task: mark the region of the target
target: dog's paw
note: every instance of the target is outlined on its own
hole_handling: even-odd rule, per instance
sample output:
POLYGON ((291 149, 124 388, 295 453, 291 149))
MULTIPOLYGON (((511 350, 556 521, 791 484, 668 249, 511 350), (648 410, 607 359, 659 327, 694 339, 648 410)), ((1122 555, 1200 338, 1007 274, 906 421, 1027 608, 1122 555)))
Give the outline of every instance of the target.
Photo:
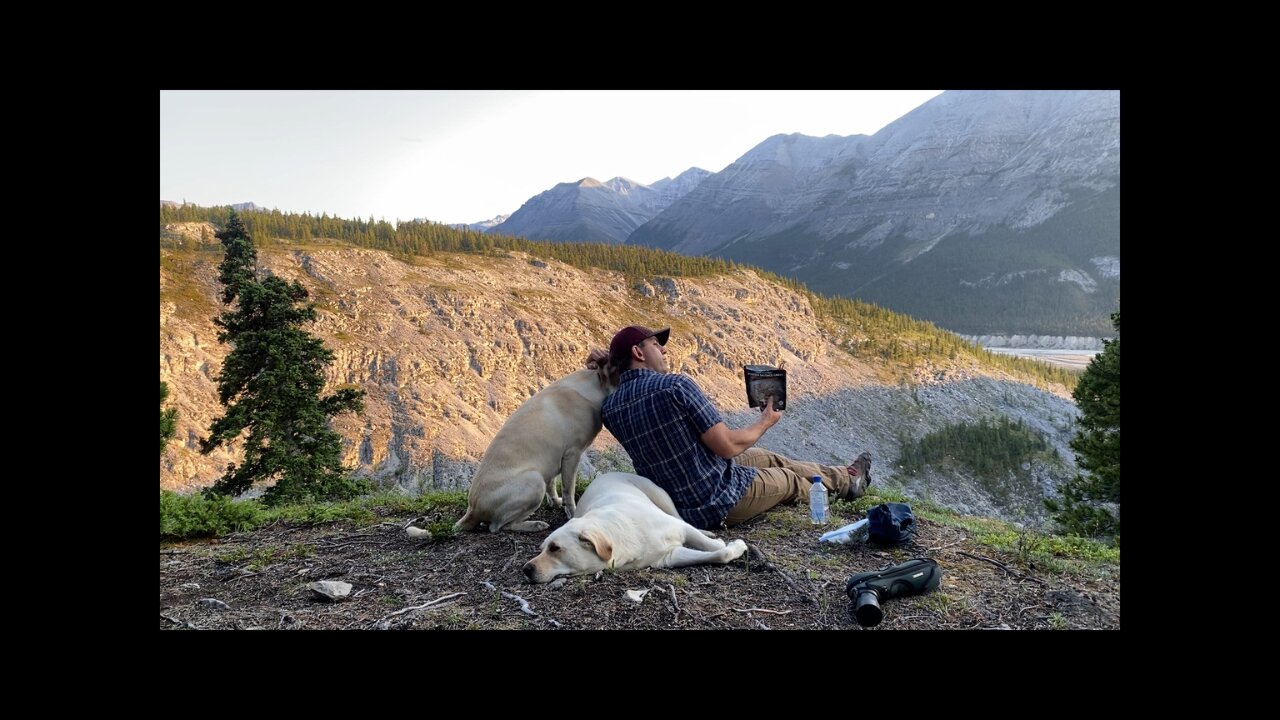
POLYGON ((576 513, 576 506, 565 505, 564 509, 567 519, 573 519, 576 513))
POLYGON ((548 506, 555 507, 559 508, 564 506, 564 502, 563 498, 556 496, 546 495, 546 501, 548 506))
POLYGON ((740 557, 746 552, 747 548, 746 542, 740 539, 736 539, 725 545, 725 549, 729 554, 726 561, 731 561, 740 557))
POLYGON ((515 532, 539 532, 548 529, 549 525, 547 522, 538 520, 526 520, 508 525, 505 528, 515 532))

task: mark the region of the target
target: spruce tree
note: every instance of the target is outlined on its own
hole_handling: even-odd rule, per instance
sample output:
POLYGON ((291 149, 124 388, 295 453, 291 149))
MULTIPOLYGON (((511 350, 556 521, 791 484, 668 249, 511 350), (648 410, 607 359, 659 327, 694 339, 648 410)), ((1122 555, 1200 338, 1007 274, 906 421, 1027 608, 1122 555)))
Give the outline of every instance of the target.
POLYGON ((1109 534, 1120 535, 1120 315, 1118 311, 1111 316, 1117 335, 1116 340, 1104 341, 1104 350, 1092 360, 1081 377, 1073 395, 1082 413, 1077 434, 1069 444, 1077 454, 1078 465, 1089 475, 1078 475, 1061 486, 1061 502, 1046 500, 1046 505, 1060 524, 1069 531, 1092 536, 1109 534))
POLYGON ((164 451, 168 441, 172 438, 176 431, 176 417, 177 411, 174 407, 167 410, 163 410, 163 405, 169 393, 166 383, 160 380, 160 405, 162 409, 160 411, 160 456, 163 456, 164 451))
POLYGON ((274 479, 277 483, 265 493, 264 500, 269 505, 351 497, 365 489, 341 463, 341 437, 329 427, 331 417, 343 411, 363 411, 363 390, 343 389, 323 398, 324 370, 333 360, 333 353, 301 327, 317 318, 313 304, 305 303, 309 293, 297 282, 290 283, 271 275, 258 280, 254 242, 236 213, 230 213, 226 229, 216 234, 226 250, 218 274, 223 286, 222 301, 230 307, 213 321, 220 329, 218 340, 232 346, 218 379, 219 397, 227 412, 212 423, 209 437, 201 441, 202 454, 239 438, 246 431, 243 462, 232 466, 206 493, 240 495, 255 482, 274 479))

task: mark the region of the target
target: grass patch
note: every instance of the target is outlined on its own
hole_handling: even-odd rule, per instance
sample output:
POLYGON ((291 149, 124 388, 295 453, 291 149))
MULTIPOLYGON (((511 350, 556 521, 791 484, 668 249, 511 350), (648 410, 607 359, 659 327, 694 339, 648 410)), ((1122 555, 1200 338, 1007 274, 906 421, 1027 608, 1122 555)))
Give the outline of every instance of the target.
POLYGON ((243 548, 236 548, 228 551, 215 554, 214 558, 216 561, 224 564, 233 565, 239 564, 249 557, 249 553, 247 549, 243 548))
POLYGON ((316 547, 308 542, 291 546, 282 553, 282 559, 304 559, 316 555, 316 547))
MULTIPOLYGON (((899 502, 911 504, 914 515, 932 522, 965 530, 976 543, 1011 555, 1023 566, 1034 564, 1039 568, 1056 573, 1091 571, 1106 572, 1098 566, 1120 565, 1120 545, 1073 535, 1056 535, 1021 527, 993 518, 963 515, 928 501, 910 498, 892 490, 877 487, 874 492, 851 502, 841 502, 843 516, 845 507, 863 516, 872 507, 884 502, 899 502)), ((896 548, 893 553, 897 562, 896 548)))
POLYGON ((268 548, 262 548, 253 553, 253 558, 248 565, 248 569, 254 572, 259 572, 266 568, 276 559, 277 555, 275 550, 268 548))
POLYGON ((196 267, 206 262, 214 262, 208 253, 202 254, 189 251, 162 251, 160 255, 160 267, 167 277, 160 290, 160 303, 171 302, 175 305, 175 314, 186 319, 204 319, 214 316, 222 309, 196 282, 196 267))
MULTIPOLYGON (((348 519, 359 525, 371 525, 387 514, 458 515, 467 508, 467 494, 461 491, 437 491, 415 498, 409 498, 390 492, 378 494, 341 502, 304 504, 267 508, 257 499, 237 501, 225 496, 206 498, 201 494, 184 495, 162 490, 160 494, 160 539, 165 540, 220 536, 232 532, 244 532, 281 520, 297 524, 322 524, 348 519)), ((452 524, 456 517, 447 519, 449 531, 440 534, 452 537, 452 524)), ((435 525, 428 525, 435 535, 435 525)), ((307 552, 299 548, 296 553, 307 552)))
POLYGON ((427 523, 425 528, 431 533, 433 542, 437 542, 454 538, 458 534, 454 527, 456 520, 449 518, 442 518, 427 523))

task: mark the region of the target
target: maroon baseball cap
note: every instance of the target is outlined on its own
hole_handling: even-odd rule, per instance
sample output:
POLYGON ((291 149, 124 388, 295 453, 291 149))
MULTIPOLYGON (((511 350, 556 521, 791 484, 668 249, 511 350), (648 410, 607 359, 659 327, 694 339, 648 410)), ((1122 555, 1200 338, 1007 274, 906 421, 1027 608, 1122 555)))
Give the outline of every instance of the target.
POLYGON ((611 360, 620 359, 629 355, 631 347, 639 344, 646 339, 652 337, 657 338, 659 344, 665 346, 669 337, 670 327, 655 331, 643 326, 632 325, 622 329, 614 336, 610 344, 610 354, 611 360))

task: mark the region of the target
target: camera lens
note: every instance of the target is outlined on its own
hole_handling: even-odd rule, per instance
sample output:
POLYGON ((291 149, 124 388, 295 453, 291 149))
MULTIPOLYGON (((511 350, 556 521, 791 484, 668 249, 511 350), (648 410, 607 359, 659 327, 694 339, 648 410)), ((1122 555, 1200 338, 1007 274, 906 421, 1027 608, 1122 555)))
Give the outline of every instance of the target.
POLYGON ((863 590, 858 593, 855 603, 854 616, 860 626, 871 627, 879 624, 883 617, 883 612, 879 604, 878 595, 874 590, 863 590))

